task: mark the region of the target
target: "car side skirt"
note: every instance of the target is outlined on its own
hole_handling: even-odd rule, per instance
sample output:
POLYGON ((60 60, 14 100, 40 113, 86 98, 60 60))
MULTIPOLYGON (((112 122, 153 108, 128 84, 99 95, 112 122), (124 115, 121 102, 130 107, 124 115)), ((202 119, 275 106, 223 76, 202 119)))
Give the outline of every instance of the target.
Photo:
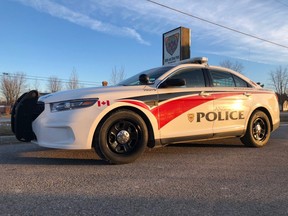
POLYGON ((164 145, 177 143, 195 141, 201 141, 226 138, 241 137, 243 134, 243 130, 239 130, 239 131, 228 132, 213 134, 213 136, 210 135, 212 134, 206 134, 194 136, 176 137, 178 138, 173 137, 169 138, 161 139, 161 144, 164 145))

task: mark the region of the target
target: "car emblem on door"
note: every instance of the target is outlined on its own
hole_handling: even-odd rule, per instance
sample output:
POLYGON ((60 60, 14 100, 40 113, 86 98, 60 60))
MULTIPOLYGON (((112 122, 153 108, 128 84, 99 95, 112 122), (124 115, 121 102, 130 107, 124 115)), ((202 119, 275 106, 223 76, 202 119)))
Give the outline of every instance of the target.
POLYGON ((187 115, 188 117, 189 122, 193 122, 194 118, 194 114, 189 114, 187 115))

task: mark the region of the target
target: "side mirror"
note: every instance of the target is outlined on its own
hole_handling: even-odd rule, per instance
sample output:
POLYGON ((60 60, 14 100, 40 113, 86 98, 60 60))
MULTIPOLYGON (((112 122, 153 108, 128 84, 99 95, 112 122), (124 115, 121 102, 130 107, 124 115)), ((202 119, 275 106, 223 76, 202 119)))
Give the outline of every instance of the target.
POLYGON ((161 84, 160 87, 160 88, 175 87, 180 87, 186 85, 186 83, 185 79, 181 79, 171 78, 172 79, 168 79, 161 84))
POLYGON ((148 75, 146 74, 142 74, 139 76, 139 80, 140 84, 145 85, 149 84, 149 79, 150 79, 148 75))

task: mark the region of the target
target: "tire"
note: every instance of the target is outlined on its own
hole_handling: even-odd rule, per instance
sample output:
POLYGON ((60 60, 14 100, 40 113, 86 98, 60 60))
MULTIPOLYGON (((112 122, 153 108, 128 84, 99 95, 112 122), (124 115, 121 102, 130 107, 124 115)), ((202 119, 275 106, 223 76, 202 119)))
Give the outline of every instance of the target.
POLYGON ((96 152, 101 158, 106 160, 113 164, 123 164, 130 163, 136 160, 144 152, 147 145, 148 139, 148 134, 147 127, 143 119, 139 115, 134 112, 127 110, 118 110, 107 118, 102 125, 99 131, 96 135, 94 144, 96 152))
POLYGON ((245 135, 241 138, 240 138, 242 142, 245 146, 252 147, 262 147, 266 145, 269 140, 271 132, 271 126, 270 121, 268 117, 264 112, 260 111, 255 111, 251 116, 248 123, 247 129, 245 135))

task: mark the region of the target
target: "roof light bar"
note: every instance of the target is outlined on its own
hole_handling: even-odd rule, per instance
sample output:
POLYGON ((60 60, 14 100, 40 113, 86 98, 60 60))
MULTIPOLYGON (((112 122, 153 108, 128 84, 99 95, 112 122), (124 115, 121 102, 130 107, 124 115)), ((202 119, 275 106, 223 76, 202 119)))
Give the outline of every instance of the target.
POLYGON ((189 64, 187 63, 194 64, 208 64, 208 58, 206 57, 197 57, 190 59, 186 59, 179 62, 179 64, 189 64))

